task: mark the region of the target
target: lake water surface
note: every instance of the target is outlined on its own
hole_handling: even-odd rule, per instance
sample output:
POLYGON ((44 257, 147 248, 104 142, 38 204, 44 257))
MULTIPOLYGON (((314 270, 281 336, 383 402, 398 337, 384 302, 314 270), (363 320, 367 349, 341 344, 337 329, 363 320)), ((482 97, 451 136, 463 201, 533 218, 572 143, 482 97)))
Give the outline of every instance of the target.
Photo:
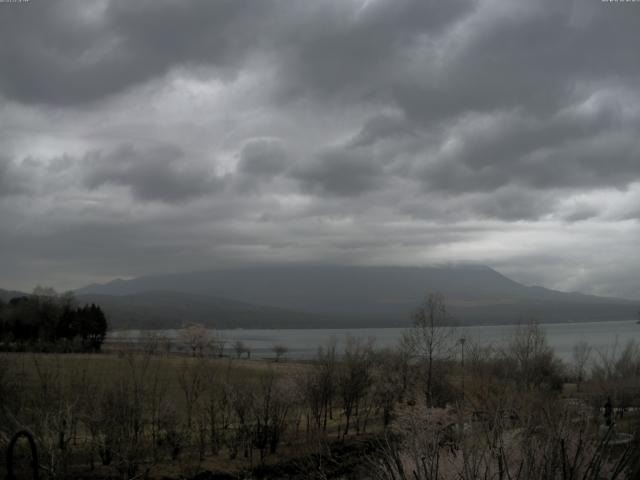
MULTIPOLYGON (((406 328, 357 328, 351 329, 248 329, 216 330, 215 333, 226 340, 226 354, 232 354, 232 344, 238 339, 251 349, 253 357, 273 357, 272 348, 276 345, 283 345, 288 349, 287 358, 311 358, 316 352, 319 345, 326 345, 333 337, 338 341, 338 349, 343 346, 347 337, 373 338, 377 347, 391 347, 396 346, 406 328)), ((615 349, 621 349, 630 339, 640 343, 640 325, 635 320, 623 321, 551 324, 541 324, 546 333, 549 345, 554 348, 557 355, 570 362, 574 345, 581 341, 585 341, 597 352, 611 352, 615 349)), ((506 344, 517 325, 500 325, 498 326, 476 326, 459 328, 456 335, 483 345, 492 345, 499 347, 506 344)), ((108 342, 136 341, 154 332, 171 338, 177 338, 179 330, 167 330, 148 332, 137 330, 113 331, 108 338, 108 342)))

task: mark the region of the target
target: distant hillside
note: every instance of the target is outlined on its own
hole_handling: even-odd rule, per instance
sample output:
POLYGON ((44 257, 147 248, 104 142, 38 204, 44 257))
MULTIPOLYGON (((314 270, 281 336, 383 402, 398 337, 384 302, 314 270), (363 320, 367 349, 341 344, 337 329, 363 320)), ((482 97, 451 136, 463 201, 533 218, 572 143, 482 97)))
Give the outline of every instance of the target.
POLYGON ((4 302, 8 302, 10 299, 14 298, 28 295, 28 294, 18 291, 16 291, 0 289, 0 300, 4 302))
POLYGON ((116 280, 103 285, 92 285, 78 290, 77 295, 101 304, 117 324, 146 328, 157 325, 176 326, 187 320, 229 327, 261 327, 265 328, 308 327, 400 326, 409 324, 411 314, 426 292, 440 292, 445 295, 452 314, 464 324, 510 323, 533 317, 544 322, 557 322, 635 319, 639 302, 555 291, 539 287, 524 286, 485 266, 429 267, 270 267, 235 269, 142 277, 130 280, 116 280))
MULTIPOLYGON (((344 325, 346 320, 338 316, 331 318, 272 307, 252 304, 208 296, 171 291, 147 291, 139 293, 123 295, 83 294, 76 293, 77 304, 82 305, 94 303, 101 306, 107 317, 110 329, 159 329, 178 328, 189 323, 197 323, 213 328, 288 328, 306 328, 319 325, 338 328, 344 325)), ((32 295, 28 293, 0 289, 0 300, 6 303, 13 298, 32 295)))
POLYGON ((311 325, 326 324, 330 326, 340 326, 339 320, 265 306, 256 305, 213 297, 186 293, 167 291, 150 291, 124 295, 83 294, 76 297, 80 303, 96 303, 106 312, 111 328, 122 329, 151 329, 176 328, 188 323, 198 323, 213 328, 279 328, 305 328, 311 325))

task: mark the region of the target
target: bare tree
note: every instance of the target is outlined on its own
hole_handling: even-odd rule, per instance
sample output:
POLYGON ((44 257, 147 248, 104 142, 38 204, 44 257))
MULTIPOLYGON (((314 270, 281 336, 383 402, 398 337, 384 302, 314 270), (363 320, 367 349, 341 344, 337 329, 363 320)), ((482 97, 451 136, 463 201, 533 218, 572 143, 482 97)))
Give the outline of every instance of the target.
POLYGON ((337 368, 336 347, 336 340, 332 338, 326 347, 319 347, 317 354, 310 368, 299 372, 297 383, 300 396, 306 408, 305 414, 307 419, 307 436, 311 433, 312 426, 316 433, 320 431, 326 432, 328 419, 332 417, 332 406, 334 397, 336 393, 337 368))
POLYGON ((19 423, 16 417, 18 415, 23 403, 22 399, 24 394, 23 390, 25 386, 16 377, 15 373, 16 369, 14 363, 16 360, 5 354, 0 354, 0 447, 4 447, 9 440, 12 434, 18 429, 19 423))
POLYGON ((206 389, 204 397, 205 408, 204 409, 205 420, 208 425, 210 450, 213 455, 217 455, 225 442, 231 423, 232 405, 227 386, 232 370, 228 368, 226 372, 226 378, 218 378, 216 371, 212 369, 208 369, 208 376, 206 380, 206 389))
POLYGON ((405 366, 404 358, 400 349, 376 352, 374 356, 375 368, 377 375, 373 384, 373 398, 376 408, 382 413, 383 425, 385 429, 390 425, 396 404, 405 393, 407 382, 407 376, 404 374, 405 366))
POLYGON ((587 365, 590 360, 592 349, 590 345, 585 341, 580 341, 574 345, 572 352, 573 367, 573 371, 575 378, 578 392, 585 376, 587 365))
POLYGON ((140 339, 140 343, 142 344, 142 348, 144 353, 150 355, 154 355, 159 352, 160 344, 161 339, 159 335, 153 332, 149 332, 142 335, 140 339))
POLYGON ((372 348, 371 341, 365 342, 359 339, 352 337, 348 337, 347 340, 343 360, 339 365, 338 376, 337 381, 338 389, 342 402, 342 408, 345 419, 344 436, 348 435, 353 414, 358 415, 358 410, 361 402, 371 385, 372 379, 372 348))
MULTIPOLYGON (((392 350, 392 359, 393 357, 397 377, 399 384, 399 401, 405 401, 410 389, 415 383, 416 370, 412 364, 413 352, 412 342, 409 336, 403 334, 397 347, 392 350)), ((413 403, 413 399, 409 398, 409 403, 413 403)))
POLYGON ((164 354, 168 355, 171 354, 173 341, 172 340, 169 336, 165 335, 159 335, 158 338, 159 348, 161 348, 164 354))
POLYGON ((227 341, 221 334, 216 334, 212 340, 212 345, 214 356, 221 358, 224 356, 224 351, 227 341))
POLYGON ((270 370, 261 377, 257 386, 257 393, 253 405, 253 418, 254 422, 253 445, 259 450, 261 462, 263 461, 267 452, 275 453, 287 425, 286 421, 291 405, 292 391, 291 386, 282 379, 277 377, 274 371, 270 370))
POLYGON ((206 363, 202 360, 187 361, 186 358, 178 372, 178 383, 185 399, 185 408, 187 423, 187 429, 191 429, 193 417, 193 413, 197 403, 204 391, 206 386, 206 363))
POLYGON ((282 345, 274 345, 272 349, 276 357, 275 359, 277 363, 288 351, 288 349, 286 346, 282 345))
POLYGON ((431 293, 425 297, 421 305, 416 311, 413 318, 414 323, 412 328, 407 332, 405 340, 419 357, 426 363, 425 384, 425 393, 427 406, 433 406, 434 366, 435 360, 442 360, 450 357, 455 341, 455 325, 447 310, 444 297, 440 294, 431 293))
POLYGON ((229 443, 229 453, 230 459, 235 459, 238 454, 239 450, 243 450, 245 459, 251 454, 251 433, 250 416, 253 410, 253 405, 256 399, 254 394, 255 386, 252 382, 233 380, 229 379, 225 386, 228 390, 228 397, 234 413, 234 434, 229 443))
POLYGON ((637 393, 640 389, 640 344, 632 339, 625 343, 624 348, 619 348, 617 340, 611 349, 597 351, 598 354, 594 360, 591 372, 590 384, 596 395, 592 396, 593 406, 599 409, 609 396, 617 409, 618 415, 623 415, 626 407, 637 399, 637 393))
POLYGON ((234 351, 238 360, 247 350, 247 348, 243 342, 239 340, 236 340, 233 345, 234 351))
POLYGON ((147 407, 149 420, 150 439, 153 457, 156 463, 159 459, 158 445, 160 441, 163 418, 165 411, 168 410, 169 401, 167 397, 168 382, 166 377, 162 375, 162 368, 161 363, 156 361, 153 366, 153 371, 147 375, 148 385, 147 389, 148 395, 147 407))
POLYGON ((112 465, 123 479, 131 479, 147 476, 155 461, 153 455, 148 455, 149 443, 147 437, 149 430, 149 418, 146 412, 150 393, 145 384, 148 377, 150 357, 131 354, 123 357, 125 363, 121 374, 103 393, 94 424, 91 428, 103 465, 112 465))
POLYGON ((555 356, 552 348, 548 345, 545 332, 536 321, 532 320, 524 324, 518 325, 504 353, 511 364, 507 373, 522 386, 529 388, 537 388, 544 384, 553 387, 558 387, 561 380, 561 374, 562 366, 560 362, 555 356))
POLYGON ((202 356, 204 349, 209 345, 211 340, 209 331, 202 325, 198 324, 189 324, 180 331, 180 338, 183 343, 188 346, 193 356, 199 355, 202 356))
POLYGON ((80 406, 83 394, 86 389, 82 387, 87 381, 86 371, 73 371, 67 383, 59 360, 49 364, 39 360, 35 354, 32 358, 37 376, 38 393, 30 399, 31 416, 30 421, 32 431, 35 435, 41 448, 41 466, 51 478, 64 478, 67 473, 71 442, 75 440, 74 436, 81 412, 80 406))
POLYGON ((337 341, 335 338, 331 338, 325 348, 319 347, 317 355, 317 363, 319 366, 319 380, 321 388, 321 395, 324 415, 323 422, 323 430, 326 431, 328 419, 333 419, 333 402, 336 394, 337 360, 337 355, 336 351, 337 341))

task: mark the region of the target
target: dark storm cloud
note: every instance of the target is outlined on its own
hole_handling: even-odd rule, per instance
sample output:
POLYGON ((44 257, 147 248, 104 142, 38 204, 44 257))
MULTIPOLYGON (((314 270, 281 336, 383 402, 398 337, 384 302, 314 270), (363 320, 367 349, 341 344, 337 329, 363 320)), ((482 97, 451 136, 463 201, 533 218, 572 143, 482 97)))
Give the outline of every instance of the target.
POLYGON ((521 108, 538 115, 549 114, 585 95, 582 86, 601 82, 621 83, 631 86, 637 83, 640 67, 631 48, 617 48, 613 45, 632 45, 636 43, 640 20, 639 12, 612 8, 601 2, 596 5, 578 1, 570 2, 543 1, 532 4, 520 4, 512 14, 501 15, 500 8, 506 5, 498 5, 490 21, 467 24, 468 30, 460 33, 461 39, 450 43, 451 50, 437 67, 429 56, 415 58, 417 65, 392 86, 394 98, 411 118, 427 124, 448 119, 464 112, 488 112, 521 108), (573 19, 581 14, 580 9, 591 13, 583 19, 573 19))
POLYGON ((107 154, 98 151, 87 154, 84 160, 86 171, 84 182, 88 188, 94 189, 106 184, 129 187, 133 195, 141 200, 157 200, 170 203, 185 201, 212 192, 219 184, 220 180, 214 175, 213 170, 189 164, 185 159, 185 152, 174 146, 157 146, 141 149, 126 144, 107 154))
POLYGON ((563 217, 568 222, 579 222, 588 220, 597 216, 599 212, 596 208, 587 206, 580 206, 571 212, 563 217))
POLYGON ((560 114, 542 118, 507 115, 478 120, 460 128, 460 133, 454 140, 454 145, 445 152, 436 154, 433 162, 420 166, 426 187, 430 190, 446 190, 459 192, 492 190, 510 184, 517 184, 523 187, 536 189, 573 188, 624 187, 640 178, 640 148, 634 138, 634 133, 640 126, 640 118, 625 116, 618 108, 607 108, 605 112, 598 111, 575 115, 560 114))
POLYGON ((496 2, 455 1, 451 2, 382 1, 365 2, 357 15, 345 3, 320 2, 320 6, 311 10, 313 15, 299 15, 301 8, 296 9, 297 28, 284 28, 279 36, 286 46, 279 54, 278 92, 294 97, 314 97, 331 102, 341 101, 391 103, 403 110, 412 121, 431 126, 468 112, 490 112, 523 108, 536 114, 550 114, 580 98, 604 82, 632 86, 637 83, 640 67, 631 48, 615 46, 636 44, 640 21, 636 11, 612 8, 604 3, 594 4, 578 1, 558 2, 547 0, 533 4, 508 5, 496 2))
POLYGON ((412 125, 401 116, 397 115, 384 114, 380 114, 374 116, 366 121, 361 130, 352 140, 351 145, 357 147, 361 147, 371 145, 381 140, 392 139, 409 135, 417 135, 413 129, 412 125))
POLYGON ((537 221, 555 211, 561 199, 561 195, 556 192, 537 192, 512 186, 507 186, 493 191, 485 192, 473 192, 465 194, 457 194, 450 197, 433 194, 423 194, 407 191, 406 196, 412 200, 398 203, 398 211, 417 219, 444 222, 454 219, 458 221, 491 220, 507 222, 530 221, 537 221))
POLYGON ((321 153, 309 163, 300 166, 292 172, 293 177, 299 180, 303 191, 322 195, 357 196, 380 187, 385 177, 383 168, 378 159, 368 155, 368 152, 355 148, 334 148, 321 153))
POLYGON ((64 105, 81 103, 98 99, 163 74, 173 67, 203 64, 215 67, 220 78, 232 76, 255 41, 256 27, 273 4, 268 0, 239 2, 232 0, 215 1, 197 0, 186 2, 159 0, 92 2, 81 0, 32 0, 28 6, 3 9, 0 18, 0 30, 6 40, 0 43, 0 56, 7 67, 0 76, 0 87, 5 96, 24 102, 64 105))
POLYGON ((329 101, 347 97, 353 100, 373 99, 387 95, 396 78, 395 71, 406 67, 406 49, 415 45, 421 38, 437 36, 453 23, 473 11, 477 2, 473 0, 428 1, 399 0, 391 2, 384 1, 342 2, 313 2, 309 5, 295 7, 297 23, 284 30, 278 42, 287 50, 282 59, 282 74, 279 78, 278 90, 283 99, 316 94, 329 101))
POLYGON ((9 168, 9 164, 10 160, 5 157, 0 157, 0 196, 3 196, 11 194, 15 188, 13 184, 14 182, 10 175, 9 168))
POLYGON ((281 173, 289 166, 290 159, 290 155, 286 148, 281 140, 273 138, 259 138, 252 139, 245 144, 240 153, 240 158, 238 166, 238 172, 254 176, 263 177, 271 177, 281 173))
POLYGON ((542 195, 528 191, 523 191, 516 188, 506 188, 490 193, 468 203, 472 206, 473 216, 480 215, 490 218, 499 219, 508 221, 537 220, 542 216, 552 210, 555 202, 553 197, 546 195, 542 195))
POLYGON ((399 0, 395 2, 372 2, 368 5, 337 1, 318 2, 313 4, 280 2, 269 0, 239 2, 234 0, 208 1, 143 0, 135 2, 124 0, 94 3, 77 0, 48 1, 33 0, 27 8, 5 8, 0 19, 0 28, 8 38, 20 40, 15 42, 1 42, 0 57, 13 67, 2 73, 0 85, 6 96, 26 102, 57 104, 76 104, 101 98, 163 74, 174 66, 212 65, 221 78, 233 77, 248 57, 260 50, 264 53, 275 53, 282 72, 278 89, 287 94, 313 91, 334 92, 347 90, 353 85, 360 92, 364 83, 379 86, 378 77, 385 75, 395 54, 425 33, 436 34, 475 5, 472 0, 450 0, 444 4, 433 1, 399 0))
POLYGON ((8 157, 0 155, 0 197, 26 193, 29 191, 30 182, 27 174, 8 157))

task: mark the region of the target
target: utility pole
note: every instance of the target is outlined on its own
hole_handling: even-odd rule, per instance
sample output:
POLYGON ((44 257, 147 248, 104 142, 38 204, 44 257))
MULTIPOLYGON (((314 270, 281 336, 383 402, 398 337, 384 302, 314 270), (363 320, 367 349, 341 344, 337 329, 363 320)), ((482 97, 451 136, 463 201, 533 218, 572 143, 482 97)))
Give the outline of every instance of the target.
MULTIPOLYGON (((461 401, 459 407, 459 434, 460 444, 463 445, 464 429, 464 414, 465 406, 464 408, 465 398, 465 382, 464 359, 464 346, 466 341, 465 337, 461 337, 459 341, 461 348, 461 386, 462 394, 461 401)), ((464 448, 462 448, 463 457, 465 455, 464 448)))
POLYGON ((465 377, 464 356, 464 348, 466 340, 466 338, 462 336, 459 340, 461 347, 461 358, 462 380, 462 400, 464 404, 465 396, 465 377))

